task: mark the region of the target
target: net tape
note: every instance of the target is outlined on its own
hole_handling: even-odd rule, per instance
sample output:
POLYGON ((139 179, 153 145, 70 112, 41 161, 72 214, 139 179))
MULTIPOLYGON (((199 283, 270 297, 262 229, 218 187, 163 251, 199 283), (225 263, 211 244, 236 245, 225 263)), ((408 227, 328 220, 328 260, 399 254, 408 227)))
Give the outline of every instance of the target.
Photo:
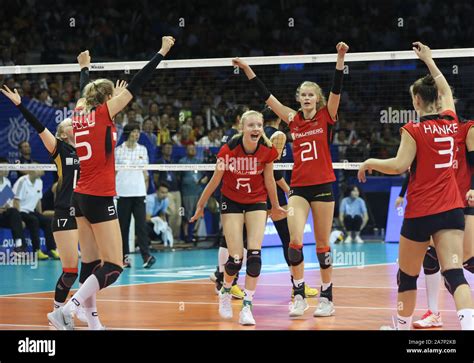
MULTIPOLYGON (((162 171, 215 171, 215 164, 152 164, 144 165, 122 164, 116 164, 116 171, 125 170, 139 170, 162 171)), ((0 164, 0 170, 5 171, 57 171, 55 164, 0 164)), ((333 168, 336 170, 340 169, 343 170, 358 170, 362 163, 345 161, 333 163, 333 168)), ((273 166, 275 170, 293 170, 293 163, 275 163, 273 166)))

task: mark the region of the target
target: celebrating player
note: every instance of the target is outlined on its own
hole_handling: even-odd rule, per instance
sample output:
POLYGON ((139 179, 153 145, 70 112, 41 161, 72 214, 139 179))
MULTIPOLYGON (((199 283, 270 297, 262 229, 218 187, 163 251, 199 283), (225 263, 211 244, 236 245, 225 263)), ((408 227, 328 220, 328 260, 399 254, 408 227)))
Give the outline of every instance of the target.
POLYGON ((314 220, 314 235, 316 242, 317 257, 320 264, 322 284, 319 302, 313 316, 331 316, 335 313, 332 290, 332 262, 329 238, 331 231, 335 205, 332 184, 336 180, 332 165, 329 145, 332 134, 332 125, 336 122, 342 84, 345 52, 350 48, 341 41, 336 47, 338 54, 333 84, 327 103, 320 86, 313 82, 306 81, 301 84, 298 93, 301 110, 296 111, 280 103, 270 92, 245 61, 238 59, 233 60, 234 65, 242 68, 262 99, 283 121, 288 123, 294 140, 293 144, 294 166, 290 186, 288 224, 290 235, 288 254, 293 278, 295 299, 290 308, 290 317, 301 316, 309 307, 306 300, 304 277, 303 234, 310 209, 314 220))
POLYGON ((197 204, 195 215, 191 219, 191 223, 202 216, 205 206, 209 198, 222 181, 222 188, 221 215, 223 228, 229 252, 229 258, 225 265, 223 286, 219 295, 219 312, 222 318, 232 318, 231 289, 235 276, 242 267, 243 251, 243 228, 245 223, 247 234, 247 259, 246 264, 245 295, 239 319, 239 323, 243 325, 256 325, 252 312, 252 302, 261 268, 261 249, 267 217, 267 195, 270 199, 272 205, 271 214, 276 217, 286 214, 285 210, 279 206, 273 174, 273 162, 278 156, 278 151, 264 135, 262 113, 250 110, 241 115, 242 133, 237 135, 220 149, 215 171, 210 181, 204 190, 197 204))
POLYGON ((474 311, 472 303, 470 288, 464 276, 462 268, 464 217, 464 203, 456 183, 456 177, 454 168, 457 151, 456 139, 459 128, 452 92, 447 81, 434 62, 429 47, 419 42, 414 42, 413 49, 418 56, 427 66, 431 74, 417 80, 410 88, 413 105, 420 117, 420 123, 411 122, 401 128, 401 143, 396 157, 388 160, 368 159, 360 167, 358 177, 360 181, 366 182, 365 172, 375 170, 388 174, 399 174, 405 172, 410 166, 410 181, 408 186, 407 203, 401 234, 399 250, 399 270, 397 275, 398 293, 398 309, 397 330, 410 330, 416 300, 417 278, 432 236, 447 288, 454 298, 458 316, 463 330, 474 330, 473 317, 474 311))

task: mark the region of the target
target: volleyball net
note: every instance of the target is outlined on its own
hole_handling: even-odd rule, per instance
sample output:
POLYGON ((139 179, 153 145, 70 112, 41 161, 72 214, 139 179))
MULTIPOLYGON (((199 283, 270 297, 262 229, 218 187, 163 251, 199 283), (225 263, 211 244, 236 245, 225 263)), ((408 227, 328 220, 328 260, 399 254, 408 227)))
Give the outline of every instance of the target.
MULTIPOLYGON (((161 62, 151 81, 147 83, 140 93, 115 119, 119 126, 134 121, 141 124, 143 133, 148 133, 146 141, 150 159, 150 165, 117 165, 117 169, 161 171, 210 171, 215 168, 208 154, 215 154, 217 148, 199 142, 199 138, 212 132, 217 139, 232 125, 231 112, 240 104, 255 110, 262 110, 265 106, 251 88, 244 73, 232 66, 232 58, 165 60, 161 62), (184 144, 197 142, 197 157, 204 163, 190 164, 156 164, 161 154, 161 145, 167 141, 184 144)), ((343 89, 337 122, 334 128, 331 149, 335 169, 356 170, 362 161, 369 157, 387 158, 395 155, 399 142, 399 128, 416 117, 408 90, 415 80, 428 73, 428 69, 411 51, 360 53, 347 53, 345 63, 343 89)), ((79 67, 76 63, 55 65, 21 65, 0 67, 0 83, 19 90, 27 107, 53 132, 60 121, 69 116, 79 95, 79 67)), ((307 80, 319 83, 326 98, 330 90, 337 54, 311 54, 306 55, 259 57, 243 57, 265 83, 270 91, 285 105, 297 109, 296 90, 302 82, 307 80)), ((37 136, 8 99, 0 95, 0 141, 2 148, 0 155, 8 158, 11 164, 0 164, 0 170, 55 170, 37 136), (18 144, 25 140, 30 140, 33 151, 32 156, 39 164, 14 164, 19 155, 18 144)), ((474 117, 474 48, 433 50, 433 57, 455 92, 457 113, 466 118, 474 117)), ((91 54, 93 62, 90 69, 90 80, 104 78, 130 81, 135 73, 145 65, 147 61, 94 63, 94 54, 91 54)), ((292 170, 291 146, 281 162, 275 165, 276 169, 292 170)), ((290 137, 288 128, 282 122, 281 129, 290 137)), ((177 157, 185 156, 184 146, 177 157)))

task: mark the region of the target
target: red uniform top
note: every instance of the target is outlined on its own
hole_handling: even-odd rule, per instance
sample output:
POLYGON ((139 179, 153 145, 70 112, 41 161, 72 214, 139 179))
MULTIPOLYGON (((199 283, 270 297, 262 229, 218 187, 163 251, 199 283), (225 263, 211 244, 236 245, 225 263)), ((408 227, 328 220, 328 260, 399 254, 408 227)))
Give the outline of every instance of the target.
POLYGON ((80 163, 81 175, 74 192, 84 194, 98 196, 116 196, 115 179, 115 165, 114 150, 117 139, 117 134, 115 126, 110 117, 108 108, 106 103, 92 110, 89 114, 80 115, 81 109, 76 109, 72 118, 73 122, 73 129, 75 136, 76 148, 80 163), (111 148, 109 153, 106 152, 106 143, 110 144, 111 148))
POLYGON ((422 117, 420 121, 415 123, 411 122, 401 128, 406 131, 414 138, 417 147, 416 156, 410 170, 410 178, 407 196, 407 205, 404 218, 414 218, 432 215, 458 208, 463 208, 464 204, 457 185, 454 166, 455 164, 457 148, 455 139, 459 130, 459 122, 456 114, 449 110, 440 114, 422 117))
POLYGON ((457 159, 457 163, 456 174, 458 186, 460 190, 461 196, 463 200, 466 207, 468 207, 467 201, 465 197, 467 193, 470 189, 471 179, 472 175, 474 175, 474 167, 469 165, 467 160, 467 156, 466 139, 469 131, 474 125, 474 120, 468 120, 470 121, 460 122, 460 128, 456 139, 458 147, 457 159))
POLYGON ((223 161, 226 167, 223 177, 223 181, 221 191, 224 196, 238 203, 247 204, 252 204, 267 201, 267 191, 265 186, 263 173, 265 164, 270 163, 277 159, 279 155, 277 150, 274 146, 270 147, 266 146, 262 138, 260 138, 256 151, 251 154, 247 154, 243 147, 241 136, 230 140, 227 144, 223 145, 218 153, 217 158, 223 161))
POLYGON ((323 184, 336 181, 336 179, 332 165, 332 161, 330 151, 330 141, 332 137, 332 125, 336 122, 331 118, 326 106, 318 111, 312 119, 308 120, 304 119, 303 112, 299 111, 289 125, 293 140, 293 150, 294 164, 291 181, 291 186, 295 187, 315 185, 323 184))

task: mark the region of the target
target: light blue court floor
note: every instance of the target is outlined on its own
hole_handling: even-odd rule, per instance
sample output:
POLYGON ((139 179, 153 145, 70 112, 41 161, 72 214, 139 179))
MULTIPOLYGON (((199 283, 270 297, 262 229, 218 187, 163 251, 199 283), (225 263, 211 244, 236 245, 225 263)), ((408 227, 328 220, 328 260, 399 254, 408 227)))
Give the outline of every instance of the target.
MULTIPOLYGON (((153 253, 157 260, 156 264, 149 270, 142 267, 143 262, 139 254, 131 255, 132 268, 125 269, 115 285, 129 285, 160 282, 170 282, 184 280, 208 278, 215 269, 217 261, 217 249, 199 249, 153 253)), ((59 261, 39 261, 36 267, 33 265, 23 266, 7 264, 0 265, 0 295, 54 291, 56 280, 61 272, 61 265, 59 261)), ((333 258, 335 268, 357 266, 392 263, 396 262, 398 251, 398 244, 378 242, 367 242, 363 244, 332 244, 333 258)), ((263 249, 262 255, 263 265, 262 273, 288 271, 281 247, 268 247, 263 249)), ((314 245, 308 245, 304 247, 305 267, 309 270, 319 269, 314 245)))

